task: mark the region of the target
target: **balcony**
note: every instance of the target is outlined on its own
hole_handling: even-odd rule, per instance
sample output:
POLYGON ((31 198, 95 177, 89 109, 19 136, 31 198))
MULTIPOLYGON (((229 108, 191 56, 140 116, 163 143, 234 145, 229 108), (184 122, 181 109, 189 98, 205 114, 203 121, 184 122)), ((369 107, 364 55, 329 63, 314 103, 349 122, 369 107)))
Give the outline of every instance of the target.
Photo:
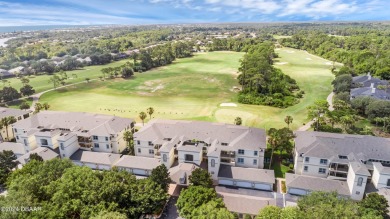
POLYGON ((335 163, 331 163, 330 168, 329 166, 329 171, 336 172, 341 172, 346 173, 350 170, 349 169, 348 165, 335 163))
POLYGON ((235 158, 235 152, 221 151, 221 159, 224 158, 235 158))

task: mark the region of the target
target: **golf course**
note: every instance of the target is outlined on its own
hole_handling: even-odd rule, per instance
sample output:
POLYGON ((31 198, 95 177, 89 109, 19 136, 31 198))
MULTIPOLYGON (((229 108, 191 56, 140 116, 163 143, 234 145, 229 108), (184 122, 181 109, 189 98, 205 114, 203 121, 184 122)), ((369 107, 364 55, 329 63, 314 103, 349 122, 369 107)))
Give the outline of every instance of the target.
MULTIPOLYGON (((134 118, 140 123, 138 116, 141 111, 145 111, 149 107, 153 107, 155 111, 151 118, 182 119, 233 123, 236 117, 242 117, 243 125, 263 128, 280 127, 285 126, 284 119, 286 115, 291 115, 294 120, 291 126, 294 130, 307 121, 306 108, 318 99, 325 99, 332 90, 331 83, 333 76, 330 71, 331 64, 329 61, 302 51, 288 48, 275 49, 281 58, 275 59, 275 67, 279 68, 296 80, 298 84, 305 94, 300 103, 285 109, 281 109, 273 107, 241 104, 237 103, 237 90, 240 86, 237 81, 239 61, 244 53, 225 52, 196 53, 194 57, 176 60, 173 64, 141 73, 137 73, 130 79, 120 79, 96 80, 48 92, 41 96, 40 102, 49 102, 51 110, 72 111, 81 111, 106 114, 134 118)), ((83 70, 68 72, 69 76, 77 73, 78 77, 66 82, 73 83, 83 81, 87 77, 93 79, 101 76, 100 70, 103 66, 91 66, 83 70)), ((47 79, 40 79, 47 76, 38 76, 39 80, 32 79, 30 83, 38 92, 52 88, 47 79)), ((124 61, 109 64, 113 66, 124 64, 124 61)), ((16 88, 19 85, 11 83, 16 88)))

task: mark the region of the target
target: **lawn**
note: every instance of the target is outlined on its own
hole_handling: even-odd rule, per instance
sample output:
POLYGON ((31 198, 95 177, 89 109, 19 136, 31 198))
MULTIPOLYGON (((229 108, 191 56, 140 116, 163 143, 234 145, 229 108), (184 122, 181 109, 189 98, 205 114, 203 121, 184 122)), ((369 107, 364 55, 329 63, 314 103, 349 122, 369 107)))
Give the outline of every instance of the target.
MULTIPOLYGON (((264 106, 244 105, 236 102, 237 94, 231 89, 237 85, 237 70, 242 53, 226 52, 198 53, 194 57, 177 60, 174 64, 139 74, 128 80, 120 79, 101 81, 96 81, 66 88, 44 94, 41 98, 41 102, 48 102, 53 110, 74 111, 82 111, 136 118, 139 123, 138 113, 149 107, 155 107, 154 118, 198 120, 232 123, 235 117, 240 116, 243 120, 244 125, 263 128, 278 127, 285 126, 284 119, 285 115, 293 115, 294 121, 291 128, 297 128, 307 121, 305 109, 317 99, 325 99, 331 91, 331 82, 333 78, 328 61, 309 54, 303 51, 286 48, 282 48, 277 51, 280 56, 275 66, 282 69, 286 73, 296 79, 299 85, 306 93, 299 104, 285 109, 264 106), (227 106, 221 107, 220 103, 236 103, 237 107, 227 106)), ((91 78, 101 76, 100 70, 94 69, 98 72, 80 72, 80 75, 87 75, 91 78)))

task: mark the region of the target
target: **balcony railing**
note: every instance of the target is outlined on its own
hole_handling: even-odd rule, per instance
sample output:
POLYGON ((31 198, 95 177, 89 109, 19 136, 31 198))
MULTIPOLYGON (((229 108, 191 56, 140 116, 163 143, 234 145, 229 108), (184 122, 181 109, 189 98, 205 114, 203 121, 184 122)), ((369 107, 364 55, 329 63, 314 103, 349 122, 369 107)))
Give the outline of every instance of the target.
POLYGON ((235 158, 235 152, 227 152, 221 151, 221 158, 235 158))

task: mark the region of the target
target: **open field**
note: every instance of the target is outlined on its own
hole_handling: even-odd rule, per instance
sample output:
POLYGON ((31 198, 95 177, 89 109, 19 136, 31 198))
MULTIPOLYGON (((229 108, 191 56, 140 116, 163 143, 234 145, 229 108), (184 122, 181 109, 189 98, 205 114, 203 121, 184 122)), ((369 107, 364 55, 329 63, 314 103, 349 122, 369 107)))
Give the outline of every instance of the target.
MULTIPOLYGON (((83 81, 87 78, 93 79, 98 77, 103 76, 100 70, 106 67, 114 67, 122 65, 129 60, 120 60, 122 61, 115 62, 105 65, 91 66, 87 66, 82 69, 73 71, 68 71, 67 74, 69 78, 65 83, 70 84, 78 82, 83 81), (77 77, 72 76, 75 74, 77 77)), ((29 76, 30 84, 35 89, 37 93, 53 88, 53 84, 48 82, 50 77, 49 75, 40 75, 36 76, 29 76)), ((19 78, 11 78, 7 80, 12 86, 18 90, 23 86, 19 78)), ((1 83, 0 86, 4 86, 1 83)))
MULTIPOLYGON (((134 78, 127 80, 119 79, 104 81, 96 81, 54 91, 44 94, 41 98, 41 102, 48 102, 53 110, 74 111, 82 111, 109 114, 134 118, 139 122, 138 116, 139 112, 144 111, 150 106, 155 108, 154 118, 185 119, 232 123, 237 116, 242 117, 244 125, 265 128, 285 126, 284 119, 285 115, 293 115, 294 121, 291 128, 297 128, 307 121, 305 109, 317 99, 325 99, 331 91, 331 82, 333 78, 328 61, 301 51, 287 48, 277 50, 280 56, 276 63, 276 67, 280 68, 286 73, 296 79, 299 85, 306 93, 300 103, 286 109, 263 106, 245 105, 236 102, 236 93, 231 89, 237 85, 237 70, 242 53, 227 52, 200 53, 191 58, 177 60, 174 64, 139 74, 137 73, 134 78), (223 103, 234 103, 238 106, 225 106, 219 106, 223 103)), ((95 74, 100 77, 100 71, 95 74)))

